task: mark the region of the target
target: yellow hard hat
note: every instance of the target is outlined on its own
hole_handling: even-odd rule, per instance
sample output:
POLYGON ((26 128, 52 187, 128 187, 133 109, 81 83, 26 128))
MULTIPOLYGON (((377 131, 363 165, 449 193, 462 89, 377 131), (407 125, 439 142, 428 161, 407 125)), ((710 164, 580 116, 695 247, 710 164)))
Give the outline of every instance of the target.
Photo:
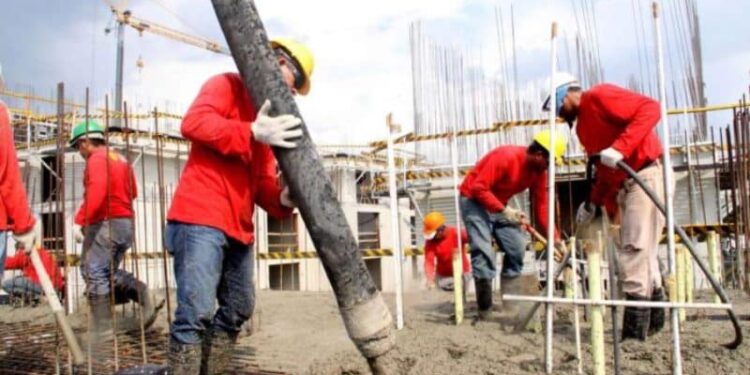
POLYGON ((562 158, 565 153, 566 149, 566 145, 567 141, 565 135, 557 133, 555 139, 554 151, 551 148, 551 134, 549 130, 544 130, 539 132, 534 136, 533 140, 537 143, 544 147, 550 154, 554 156, 556 161, 558 165, 562 164, 562 158))
POLYGON ((445 224, 445 218, 443 214, 439 212, 429 212, 424 218, 423 222, 424 222, 423 232, 425 240, 430 240, 434 238, 438 228, 445 224))
POLYGON ((298 91, 301 95, 305 95, 309 92, 311 84, 310 80, 314 67, 314 58, 311 52, 308 48, 294 40, 285 38, 278 38, 271 40, 271 48, 283 48, 290 56, 296 60, 297 64, 302 70, 304 77, 304 82, 302 86, 298 91))

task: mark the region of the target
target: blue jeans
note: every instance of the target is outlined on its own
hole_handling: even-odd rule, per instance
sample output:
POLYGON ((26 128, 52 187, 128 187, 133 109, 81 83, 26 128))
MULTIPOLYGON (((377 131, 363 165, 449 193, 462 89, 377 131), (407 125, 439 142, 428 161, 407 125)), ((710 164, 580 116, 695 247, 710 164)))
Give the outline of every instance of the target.
POLYGON ((6 255, 7 241, 7 233, 9 232, 4 231, 0 231, 0 279, 1 281, 4 273, 4 268, 6 255))
POLYGON ((41 286, 24 276, 17 276, 4 282, 3 283, 2 287, 8 294, 22 296, 27 296, 33 299, 39 298, 43 293, 41 286))
POLYGON ((253 259, 252 247, 228 237, 220 230, 205 226, 174 222, 169 222, 165 234, 165 241, 168 250, 174 259, 174 271, 177 288, 177 306, 171 328, 170 336, 172 341, 182 344, 194 345, 202 343, 204 336, 209 328, 222 330, 235 339, 243 323, 248 320, 254 310, 253 259), (216 301, 219 309, 215 312, 216 301))
POLYGON ((473 276, 482 279, 493 279, 496 275, 496 267, 495 254, 492 244, 493 238, 504 253, 503 262, 502 276, 508 278, 517 277, 522 272, 524 254, 528 242, 519 225, 508 220, 504 215, 500 214, 497 220, 491 220, 489 214, 479 202, 462 196, 460 202, 462 218, 468 232, 473 276))
POLYGON ((131 274, 119 268, 127 250, 131 247, 133 238, 133 226, 130 218, 117 218, 103 221, 99 223, 86 226, 83 247, 83 257, 84 261, 81 270, 83 277, 86 282, 86 292, 90 299, 95 295, 110 295, 110 276, 114 270, 113 278, 115 286, 122 284, 124 280, 132 278, 131 274))

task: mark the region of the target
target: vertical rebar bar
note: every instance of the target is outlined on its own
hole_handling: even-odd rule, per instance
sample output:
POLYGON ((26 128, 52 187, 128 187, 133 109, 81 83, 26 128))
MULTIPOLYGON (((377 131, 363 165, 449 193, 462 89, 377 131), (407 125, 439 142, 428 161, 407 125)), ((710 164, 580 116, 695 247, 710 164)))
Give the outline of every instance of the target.
POLYGON ((159 225, 161 230, 155 231, 153 235, 161 237, 161 245, 162 251, 164 279, 168 323, 171 325, 172 320, 171 313, 171 305, 169 287, 169 272, 168 257, 166 247, 164 243, 163 229, 165 224, 166 214, 165 216, 164 193, 164 180, 163 151, 162 136, 159 131, 159 125, 158 121, 159 113, 155 106, 153 111, 154 121, 154 135, 156 139, 157 168, 158 180, 159 208, 159 225))

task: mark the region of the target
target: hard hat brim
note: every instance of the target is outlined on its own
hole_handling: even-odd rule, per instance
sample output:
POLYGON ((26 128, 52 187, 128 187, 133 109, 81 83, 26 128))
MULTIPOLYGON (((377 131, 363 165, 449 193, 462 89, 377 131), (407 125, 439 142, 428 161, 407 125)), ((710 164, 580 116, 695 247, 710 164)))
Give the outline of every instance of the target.
POLYGON ((425 232, 423 233, 425 241, 426 240, 433 240, 436 235, 437 231, 434 231, 430 232, 425 232))
POLYGON ((100 132, 93 132, 89 133, 83 134, 69 141, 69 145, 70 147, 74 147, 79 140, 84 139, 105 139, 104 134, 100 132))

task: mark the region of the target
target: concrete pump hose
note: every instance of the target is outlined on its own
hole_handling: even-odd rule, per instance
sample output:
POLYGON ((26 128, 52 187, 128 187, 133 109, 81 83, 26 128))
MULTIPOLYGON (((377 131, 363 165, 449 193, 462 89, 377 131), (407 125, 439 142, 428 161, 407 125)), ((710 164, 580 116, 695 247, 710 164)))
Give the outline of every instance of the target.
MULTIPOLYGON (((710 272, 704 262, 697 256, 694 245, 682 228, 672 222, 674 231, 675 230, 704 274, 723 303, 728 304, 730 303, 728 296, 720 285, 710 272)), ((649 188, 631 167, 621 160, 616 165, 626 172, 646 193, 658 208, 662 214, 666 216, 666 210, 662 202, 659 201, 654 191, 649 188)), ((742 331, 737 317, 732 309, 728 309, 727 313, 734 327, 735 333, 735 341, 722 345, 730 349, 735 349, 742 343, 743 339, 742 331)), ((589 160, 589 164, 591 164, 599 159, 598 155, 594 155, 589 160)))

